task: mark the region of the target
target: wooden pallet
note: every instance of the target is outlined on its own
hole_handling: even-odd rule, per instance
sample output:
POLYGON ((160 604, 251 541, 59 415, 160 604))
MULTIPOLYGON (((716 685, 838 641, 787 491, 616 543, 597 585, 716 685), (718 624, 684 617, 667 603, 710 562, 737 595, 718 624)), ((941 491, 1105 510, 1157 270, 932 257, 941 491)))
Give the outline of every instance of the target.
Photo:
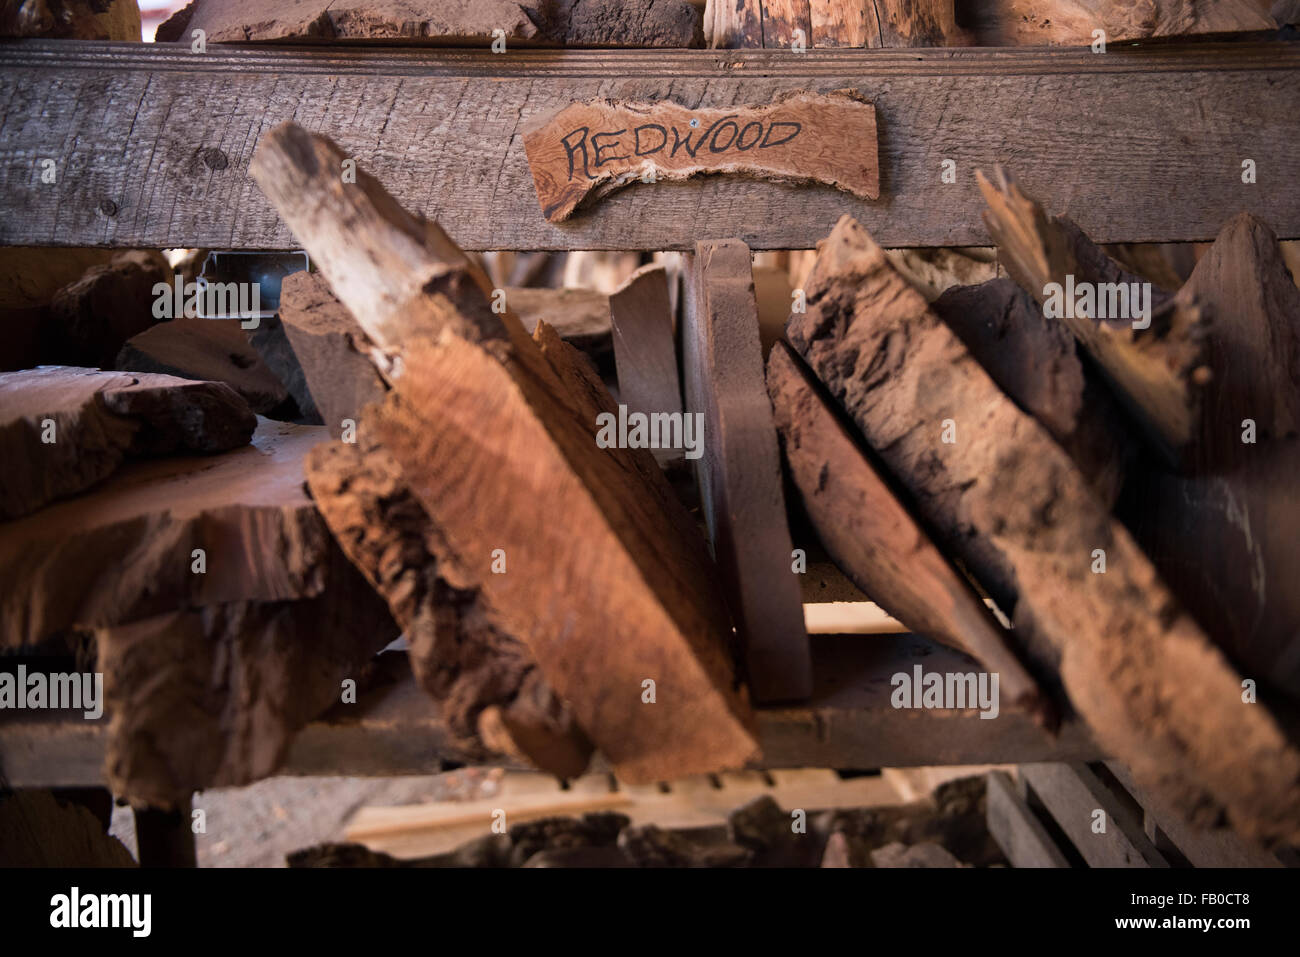
POLYGON ((1278 855, 1254 847, 1227 829, 1203 830, 1193 827, 1172 809, 1160 805, 1136 787, 1126 769, 1117 763, 1049 763, 1020 764, 1013 776, 1001 770, 988 773, 987 817, 989 830, 1014 867, 1069 867, 1073 866, 1141 868, 1198 867, 1269 867, 1296 866, 1288 854, 1278 855))

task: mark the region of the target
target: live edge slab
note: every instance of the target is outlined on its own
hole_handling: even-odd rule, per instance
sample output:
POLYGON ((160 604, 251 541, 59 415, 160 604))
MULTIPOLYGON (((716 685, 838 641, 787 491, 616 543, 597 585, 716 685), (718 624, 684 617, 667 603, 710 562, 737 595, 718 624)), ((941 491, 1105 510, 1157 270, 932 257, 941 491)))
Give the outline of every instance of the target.
POLYGON ((261 134, 288 118, 330 137, 388 187, 400 204, 436 220, 465 249, 690 249, 699 238, 735 237, 755 249, 812 248, 844 213, 857 218, 883 246, 988 245, 974 172, 1012 159, 1025 192, 1049 196, 1058 183, 1078 184, 1064 212, 1097 242, 1206 241, 1242 210, 1262 217, 1282 239, 1300 238, 1300 192, 1290 189, 1300 131, 1300 42, 1255 42, 1112 46, 1105 55, 1078 49, 995 49, 675 51, 475 51, 259 47, 190 53, 190 45, 27 41, 0 43, 0 245, 294 249, 295 241, 246 172, 261 134), (873 104, 879 134, 879 198, 861 198, 831 186, 774 182, 733 174, 631 184, 559 224, 542 215, 524 147, 524 129, 578 102, 674 103, 695 111, 771 104, 798 90, 824 94, 849 88, 873 104), (1258 182, 1242 184, 1242 160, 1255 160, 1258 182), (42 182, 43 159, 54 159, 55 182, 42 182), (943 183, 944 160, 953 160, 956 183, 943 183))

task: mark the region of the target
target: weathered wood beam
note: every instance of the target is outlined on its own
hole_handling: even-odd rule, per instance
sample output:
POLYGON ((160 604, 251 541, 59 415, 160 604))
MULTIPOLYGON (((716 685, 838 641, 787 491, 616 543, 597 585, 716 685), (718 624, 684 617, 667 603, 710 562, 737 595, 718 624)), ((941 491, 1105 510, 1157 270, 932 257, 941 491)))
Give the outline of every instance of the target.
POLYGON ((755 249, 809 249, 848 211, 888 246, 988 245, 973 170, 1007 160, 1006 147, 1030 127, 1039 132, 1033 149, 1015 157, 1024 188, 1047 195, 1058 182, 1074 183, 1070 212, 1096 242, 1210 240, 1225 221, 1243 209, 1267 219, 1283 239, 1300 237, 1300 193, 1282 188, 1300 133, 1300 46, 1251 42, 1135 49, 1098 56, 1085 49, 766 52, 567 51, 502 54, 388 50, 218 48, 191 55, 188 46, 24 41, 0 46, 0 99, 7 119, 0 131, 0 243, 19 245, 203 246, 219 248, 294 248, 296 240, 246 174, 254 145, 265 132, 288 117, 333 136, 359 164, 382 178, 402 205, 436 219, 466 249, 689 249, 701 235, 736 236, 755 249), (874 101, 882 131, 880 200, 857 200, 830 188, 756 182, 725 176, 675 183, 635 184, 567 223, 549 224, 539 212, 520 135, 521 124, 579 101, 672 99, 700 109, 770 101, 796 89, 827 92, 851 87, 874 101), (1080 137, 1062 117, 1105 116, 1104 135, 1080 137), (1259 185, 1240 184, 1242 157, 1256 160, 1259 185), (944 158, 957 161, 958 185, 940 184, 944 158), (42 158, 55 159, 57 180, 41 183, 42 158), (1180 130, 1177 137, 1151 138, 1151 128, 1180 130))

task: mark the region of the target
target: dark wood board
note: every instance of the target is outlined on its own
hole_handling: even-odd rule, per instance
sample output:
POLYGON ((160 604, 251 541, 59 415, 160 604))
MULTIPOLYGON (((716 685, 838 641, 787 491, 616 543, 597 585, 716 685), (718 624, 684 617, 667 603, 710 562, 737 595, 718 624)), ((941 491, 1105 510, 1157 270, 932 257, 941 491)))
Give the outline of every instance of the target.
POLYGON ((699 238, 735 236, 756 249, 811 248, 845 212, 856 217, 886 246, 987 245, 974 169, 1012 161, 1025 190, 1048 195, 1065 182, 1074 188, 1062 210, 1099 243, 1210 240, 1229 217, 1246 210, 1266 219, 1282 239, 1300 237, 1300 193, 1292 189, 1300 164, 1300 44, 1252 42, 1117 48, 1102 56, 1078 49, 952 49, 841 51, 531 51, 519 53, 317 48, 220 48, 193 55, 188 46, 34 41, 0 44, 0 243, 18 245, 201 246, 236 249, 295 248, 295 241, 246 173, 259 136, 286 118, 332 136, 406 206, 436 220, 467 249, 689 249, 699 238), (634 185, 566 223, 550 224, 540 215, 522 144, 523 125, 573 102, 605 97, 638 102, 670 97, 693 108, 760 103, 800 88, 823 92, 854 87, 876 103, 880 132, 881 199, 860 201, 827 187, 801 187, 730 177, 634 185), (41 158, 56 159, 57 182, 41 183, 41 158), (1258 184, 1241 183, 1242 159, 1256 160, 1258 184), (942 160, 957 161, 957 183, 940 183, 942 160))

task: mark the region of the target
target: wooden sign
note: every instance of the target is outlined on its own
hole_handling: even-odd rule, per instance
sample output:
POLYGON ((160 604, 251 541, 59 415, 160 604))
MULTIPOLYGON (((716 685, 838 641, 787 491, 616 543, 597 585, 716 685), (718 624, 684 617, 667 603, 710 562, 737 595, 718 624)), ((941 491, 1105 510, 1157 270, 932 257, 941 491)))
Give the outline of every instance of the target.
POLYGON ((741 173, 781 182, 828 184, 865 200, 879 197, 879 174, 875 107, 854 91, 846 90, 825 94, 797 91, 770 105, 724 109, 692 109, 670 101, 635 103, 601 100, 572 104, 525 132, 524 144, 543 214, 552 222, 564 221, 581 205, 594 201, 630 183, 686 178, 700 174, 741 173))

